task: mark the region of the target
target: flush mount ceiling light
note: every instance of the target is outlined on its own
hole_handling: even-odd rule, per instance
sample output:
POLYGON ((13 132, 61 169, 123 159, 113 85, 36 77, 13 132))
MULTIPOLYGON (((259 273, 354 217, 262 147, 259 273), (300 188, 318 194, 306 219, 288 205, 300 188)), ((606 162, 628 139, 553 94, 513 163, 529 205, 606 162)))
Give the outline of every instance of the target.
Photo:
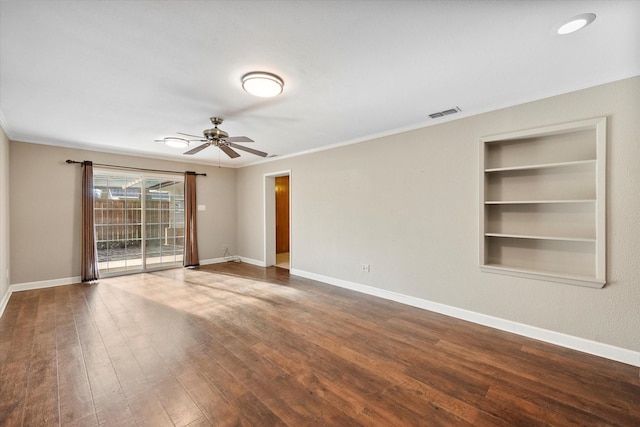
POLYGON ((577 31, 583 28, 591 23, 596 19, 596 15, 592 13, 587 13, 578 15, 571 18, 563 24, 556 30, 559 35, 564 35, 572 33, 577 31))
POLYGON ((265 72, 250 72, 242 77, 242 86, 245 91, 255 96, 262 97, 273 97, 282 93, 284 83, 282 79, 276 75, 265 72))
POLYGON ((189 141, 185 139, 177 137, 164 137, 163 142, 168 146, 178 148, 183 148, 189 146, 189 141))

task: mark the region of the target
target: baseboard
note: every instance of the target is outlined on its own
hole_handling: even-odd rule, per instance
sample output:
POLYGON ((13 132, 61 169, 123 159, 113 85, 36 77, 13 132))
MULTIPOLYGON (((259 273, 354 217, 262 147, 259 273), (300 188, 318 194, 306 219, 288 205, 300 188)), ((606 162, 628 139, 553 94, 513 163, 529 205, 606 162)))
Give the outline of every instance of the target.
POLYGON ((212 264, 223 263, 227 261, 227 259, 220 257, 221 258, 216 258, 201 260, 199 261, 199 265, 208 265, 212 264))
POLYGON ((266 265, 265 261, 252 259, 251 258, 243 257, 239 257, 240 261, 245 263, 254 265, 262 267, 266 267, 266 265))
POLYGON ((370 295, 435 312, 467 321, 557 345, 634 366, 640 367, 640 352, 630 350, 557 332, 479 313, 394 292, 301 270, 291 269, 290 274, 303 277, 370 295))
POLYGON ((217 258, 202 260, 200 260, 200 265, 207 265, 228 262, 242 262, 262 267, 266 266, 264 261, 252 259, 250 258, 238 256, 233 256, 229 257, 217 258))
POLYGON ((81 283, 81 279, 80 275, 75 277, 72 277, 40 281, 30 282, 15 284, 10 285, 9 290, 11 292, 15 292, 29 290, 41 289, 45 288, 72 284, 81 283))

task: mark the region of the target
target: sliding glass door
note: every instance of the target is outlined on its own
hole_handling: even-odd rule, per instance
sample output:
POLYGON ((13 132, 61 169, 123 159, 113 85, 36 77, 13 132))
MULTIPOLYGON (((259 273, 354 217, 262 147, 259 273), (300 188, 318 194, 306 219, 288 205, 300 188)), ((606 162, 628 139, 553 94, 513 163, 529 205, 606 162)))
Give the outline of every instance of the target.
POLYGON ((181 266, 184 246, 184 183, 182 177, 166 177, 126 174, 109 171, 94 171, 95 207, 95 222, 99 269, 102 276, 116 274, 145 271, 153 269, 181 266))
POLYGON ((184 180, 179 181, 158 179, 145 179, 145 255, 147 268, 155 268, 182 265, 184 245, 184 180))

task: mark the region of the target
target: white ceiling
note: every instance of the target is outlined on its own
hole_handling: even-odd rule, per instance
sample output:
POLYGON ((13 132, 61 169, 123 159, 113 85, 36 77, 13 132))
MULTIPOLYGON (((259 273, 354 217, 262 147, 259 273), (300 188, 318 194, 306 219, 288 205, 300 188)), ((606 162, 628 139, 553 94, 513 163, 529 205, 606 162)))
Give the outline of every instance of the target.
POLYGON ((640 1, 457 1, 366 1, 4 1, 0 1, 0 123, 12 140, 175 159, 238 167, 262 159, 241 151, 242 157, 232 160, 211 147, 190 158, 181 154, 185 150, 154 143, 156 139, 182 132, 197 134, 212 126, 208 118, 215 115, 226 118, 221 128, 233 136, 248 136, 256 141, 250 147, 282 156, 431 124, 640 75, 640 1), (284 94, 269 100, 253 97, 241 90, 240 77, 251 70, 277 73, 285 82, 284 94), (558 36, 554 30, 567 18, 590 11, 598 16, 593 25, 568 36, 558 36), (458 106, 462 113, 433 121, 428 114, 458 106))

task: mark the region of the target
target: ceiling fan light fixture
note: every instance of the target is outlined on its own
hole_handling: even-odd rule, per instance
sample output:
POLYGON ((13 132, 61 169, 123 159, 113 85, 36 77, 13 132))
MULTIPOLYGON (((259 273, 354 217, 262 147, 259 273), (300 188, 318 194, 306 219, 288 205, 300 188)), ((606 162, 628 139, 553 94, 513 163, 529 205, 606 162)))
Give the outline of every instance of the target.
POLYGON ((185 139, 177 137, 165 137, 164 140, 165 145, 176 148, 181 148, 188 147, 189 145, 189 141, 185 139))
POLYGON ((564 23, 556 30, 559 35, 564 35, 573 33, 585 27, 590 24, 596 19, 596 15, 592 13, 587 13, 578 15, 571 18, 564 23))
POLYGON ((242 76, 242 88, 248 93, 260 97, 273 97, 282 93, 284 84, 283 80, 278 76, 274 74, 265 72, 251 72, 242 76))

